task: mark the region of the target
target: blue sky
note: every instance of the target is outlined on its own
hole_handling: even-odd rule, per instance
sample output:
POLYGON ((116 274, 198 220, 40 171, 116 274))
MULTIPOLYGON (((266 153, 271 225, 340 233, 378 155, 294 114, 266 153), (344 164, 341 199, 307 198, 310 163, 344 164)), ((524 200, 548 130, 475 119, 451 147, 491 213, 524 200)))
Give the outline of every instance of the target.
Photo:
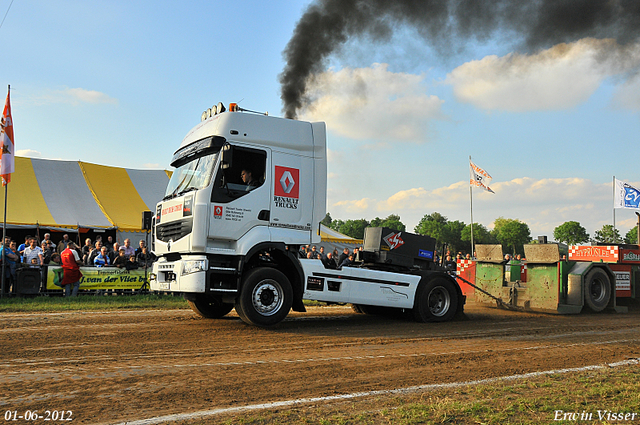
MULTIPOLYGON (((508 39, 493 38, 484 44, 466 44, 464 51, 445 57, 433 53, 411 28, 398 28, 391 40, 378 45, 362 39, 351 40, 330 58, 325 71, 311 87, 314 101, 301 118, 327 122, 329 155, 328 210, 334 218, 373 218, 398 213, 411 231, 423 215, 437 211, 453 220, 469 221, 468 156, 492 175, 495 195, 474 190, 474 220, 490 227, 496 217, 517 218, 529 224, 533 237, 552 234, 554 228, 567 220, 578 220, 590 234, 613 221, 612 176, 640 186, 638 155, 640 80, 635 75, 640 67, 640 47, 623 48, 613 41, 587 39, 526 54, 518 53, 508 39)), ((309 1, 170 2, 166 1, 37 1, 15 0, 0 31, 4 53, 0 84, 10 85, 17 155, 80 161, 132 168, 169 168, 168 161, 186 133, 199 122, 201 111, 216 103, 239 102, 245 108, 282 116, 278 77, 284 66, 282 53, 309 1)), ((633 210, 616 210, 616 224, 623 236, 637 222, 633 210)), ((11 0, 0 0, 0 14, 6 11, 11 0)))

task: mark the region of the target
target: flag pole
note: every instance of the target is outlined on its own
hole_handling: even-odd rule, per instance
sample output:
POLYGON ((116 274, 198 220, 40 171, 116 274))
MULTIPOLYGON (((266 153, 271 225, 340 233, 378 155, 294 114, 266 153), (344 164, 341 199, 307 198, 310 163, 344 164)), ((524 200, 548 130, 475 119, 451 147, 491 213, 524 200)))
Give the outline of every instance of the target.
MULTIPOLYGON (((474 248, 473 227, 473 209, 472 204, 473 206, 472 199, 472 189, 473 185, 470 184, 470 206, 471 222, 470 226, 471 242, 471 257, 474 257, 474 252, 475 254, 474 248)), ((469 156, 469 160, 471 164, 471 156, 469 156)))
MULTIPOLYGON (((4 208, 3 225, 2 248, 2 273, 0 287, 0 299, 4 297, 5 289, 6 281, 5 283, 6 275, 6 251, 7 247, 5 246, 6 236, 6 224, 7 202, 8 188, 7 184, 3 180, 4 186, 4 208)), ((10 85, 8 85, 8 97, 10 92, 10 85)))
POLYGON ((6 273, 6 248, 5 244, 6 238, 6 224, 7 202, 8 187, 6 184, 4 187, 4 212, 3 225, 2 248, 2 270, 1 285, 0 298, 3 298, 4 296, 6 281, 5 283, 6 273))
POLYGON ((616 203, 615 196, 616 185, 615 182, 615 176, 613 176, 613 181, 612 194, 614 202, 612 203, 614 204, 613 211, 613 222, 614 234, 616 229, 615 216, 615 201, 616 203))

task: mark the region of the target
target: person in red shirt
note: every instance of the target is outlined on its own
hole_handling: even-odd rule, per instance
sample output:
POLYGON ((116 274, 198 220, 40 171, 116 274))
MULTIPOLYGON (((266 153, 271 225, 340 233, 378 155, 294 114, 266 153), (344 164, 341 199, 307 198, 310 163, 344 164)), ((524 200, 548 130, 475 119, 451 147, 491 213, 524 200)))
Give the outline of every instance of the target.
POLYGON ((61 283, 65 291, 65 297, 73 297, 77 296, 80 284, 80 280, 82 276, 79 267, 83 264, 77 251, 75 250, 76 246, 74 242, 69 241, 66 249, 64 249, 60 255, 63 269, 63 278, 61 283))

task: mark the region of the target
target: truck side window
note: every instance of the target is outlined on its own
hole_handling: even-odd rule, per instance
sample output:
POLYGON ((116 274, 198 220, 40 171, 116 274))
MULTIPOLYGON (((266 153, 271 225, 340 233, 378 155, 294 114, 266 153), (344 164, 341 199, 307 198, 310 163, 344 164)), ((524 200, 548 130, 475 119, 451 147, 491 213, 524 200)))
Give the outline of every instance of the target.
POLYGON ((218 169, 214 182, 214 187, 212 191, 211 202, 226 203, 239 198, 264 185, 266 174, 266 152, 259 150, 246 148, 242 147, 232 146, 233 152, 233 162, 229 168, 225 169, 218 169))

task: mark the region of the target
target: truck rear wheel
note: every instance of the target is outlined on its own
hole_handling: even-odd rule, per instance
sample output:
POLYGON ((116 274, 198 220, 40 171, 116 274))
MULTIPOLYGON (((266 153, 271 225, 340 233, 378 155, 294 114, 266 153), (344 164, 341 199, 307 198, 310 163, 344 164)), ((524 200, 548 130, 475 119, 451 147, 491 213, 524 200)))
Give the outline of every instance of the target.
POLYGON ((413 310, 415 320, 422 322, 439 322, 451 320, 456 314, 458 303, 458 295, 454 283, 443 277, 437 277, 420 286, 416 295, 415 305, 413 310))
POLYGON ((585 303, 589 308, 595 312, 600 312, 606 308, 611 298, 611 283, 609 277, 606 272, 599 268, 594 268, 585 275, 585 303))
POLYGON ((223 317, 233 309, 233 304, 227 304, 214 297, 203 295, 198 295, 195 300, 188 300, 188 304, 194 312, 202 317, 215 319, 223 317))
POLYGON ((243 285, 235 306, 238 313, 242 320, 249 324, 260 326, 270 326, 278 323, 284 319, 291 309, 293 298, 293 291, 289 279, 279 270, 267 267, 261 267, 250 271, 243 280, 243 285))

